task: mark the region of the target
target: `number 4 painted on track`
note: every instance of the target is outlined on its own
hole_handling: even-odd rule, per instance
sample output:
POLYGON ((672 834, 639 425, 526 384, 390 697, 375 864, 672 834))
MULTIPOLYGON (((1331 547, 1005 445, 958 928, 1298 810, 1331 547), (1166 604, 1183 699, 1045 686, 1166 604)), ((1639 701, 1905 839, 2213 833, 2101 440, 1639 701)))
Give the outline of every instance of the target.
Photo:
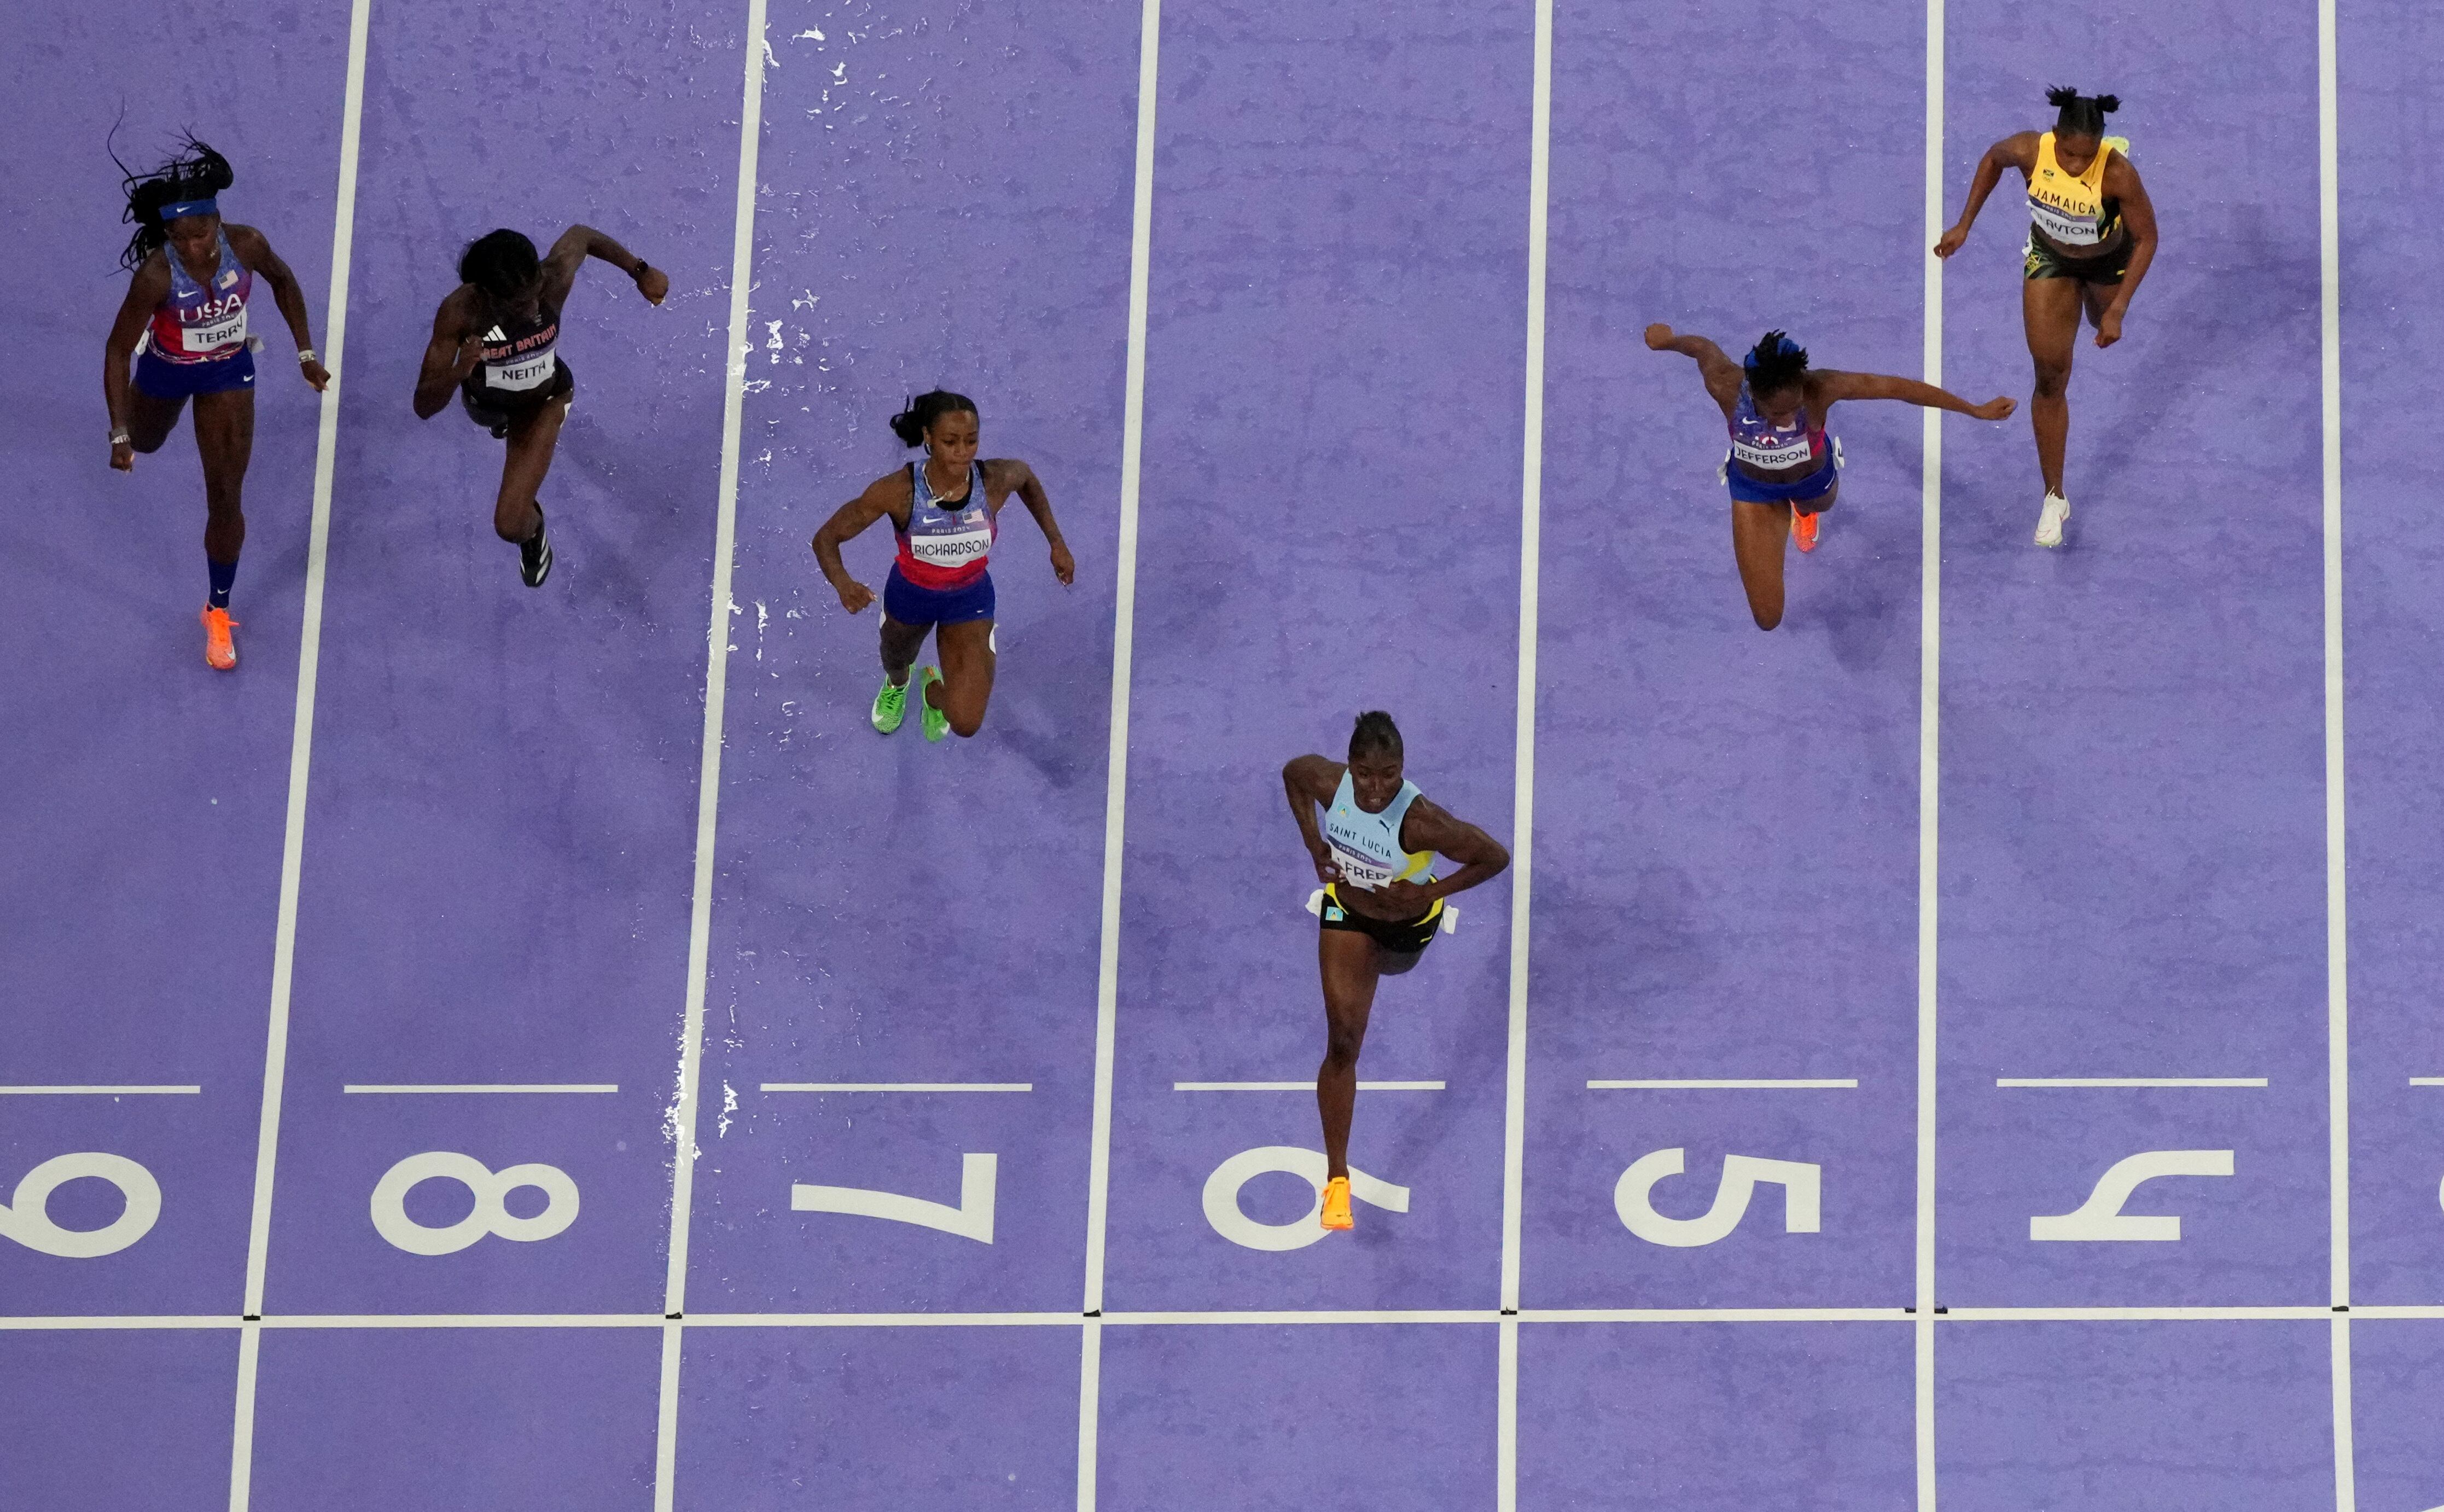
POLYGON ((997 1156, 992 1153, 963 1153, 960 1202, 955 1206, 874 1189, 810 1184, 792 1184, 790 1208, 797 1211, 831 1212, 915 1225, 991 1245, 993 1237, 997 1156))

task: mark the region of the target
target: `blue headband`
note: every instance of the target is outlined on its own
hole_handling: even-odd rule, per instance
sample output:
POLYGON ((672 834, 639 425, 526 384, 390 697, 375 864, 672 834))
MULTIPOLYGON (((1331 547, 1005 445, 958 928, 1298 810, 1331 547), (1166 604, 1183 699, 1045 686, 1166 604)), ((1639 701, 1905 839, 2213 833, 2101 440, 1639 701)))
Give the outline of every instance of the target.
POLYGON ((175 219, 189 216, 216 215, 218 211, 215 197, 208 197, 198 200, 174 202, 161 206, 157 213, 164 225, 175 219))
MULTIPOLYGON (((1785 335, 1780 338, 1772 356, 1779 358, 1799 353, 1804 350, 1796 341, 1785 335)), ((1752 351, 1744 358, 1743 365, 1745 372, 1753 373, 1759 364, 1756 353, 1752 351)))

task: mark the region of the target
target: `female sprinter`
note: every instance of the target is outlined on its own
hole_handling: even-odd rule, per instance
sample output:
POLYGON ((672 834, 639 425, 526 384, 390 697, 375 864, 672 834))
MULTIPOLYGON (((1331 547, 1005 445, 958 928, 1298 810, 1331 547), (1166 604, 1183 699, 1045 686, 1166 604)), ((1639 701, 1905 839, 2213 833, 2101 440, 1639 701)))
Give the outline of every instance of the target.
POLYGON ((925 448, 925 460, 886 474, 841 507, 819 529, 810 543, 822 571, 850 614, 861 612, 876 597, 842 565, 840 547, 887 515, 894 525, 898 548, 884 589, 879 655, 886 676, 872 705, 871 721, 878 732, 891 734, 903 721, 912 666, 929 632, 935 636, 941 667, 923 669, 920 701, 922 730, 930 743, 951 732, 972 738, 982 726, 996 670, 992 624, 996 599, 987 566, 1002 507, 1015 492, 1049 542, 1051 568, 1065 586, 1074 581, 1074 563, 1041 482, 1027 462, 1014 459, 977 460, 980 431, 975 404, 963 396, 937 389, 916 397, 889 425, 905 446, 925 448))
POLYGON ((1808 368, 1808 353, 1781 331, 1768 331, 1740 364, 1734 364, 1713 341, 1676 334, 1668 324, 1656 323, 1643 333, 1650 349, 1677 352, 1697 360, 1703 382, 1730 426, 1731 449, 1723 473, 1731 498, 1734 554, 1755 623, 1763 630, 1774 630, 1784 615, 1784 538, 1795 538, 1802 551, 1815 549, 1819 516, 1838 498, 1840 447, 1826 436, 1827 412, 1841 399, 1896 399, 1996 421, 2013 413, 2014 401, 2003 396, 1976 406, 1942 389, 1904 378, 1808 368))
POLYGON ((2042 547, 2058 547, 2071 508, 2064 490, 2067 419, 2066 387, 2083 312, 2095 329, 2095 345, 2107 348, 2120 341, 2126 310, 2152 262, 2157 240, 2156 217, 2124 138, 2103 137, 2104 116, 2119 108, 2116 96, 2083 97, 2071 88, 2055 87, 2046 96, 2058 113, 2054 131, 2019 133, 1993 144, 1982 157, 1960 218, 1933 248, 1937 257, 1948 258, 1963 245, 1978 213, 2007 166, 2019 169, 2027 182, 2031 223, 2024 254, 2023 320, 2036 372, 2031 415, 2046 492, 2033 540, 2042 547))
POLYGON ((248 304, 257 274, 268 284, 295 344, 302 376, 317 392, 331 378, 312 348, 307 313, 296 280, 259 230, 222 221, 215 196, 234 182, 231 165, 212 148, 189 137, 176 159, 147 175, 125 174, 126 219, 137 227, 120 261, 134 275, 106 343, 104 379, 113 469, 132 472, 135 454, 157 452, 191 396, 207 498, 208 601, 202 613, 208 665, 225 672, 237 665, 229 603, 245 534, 241 493, 253 436, 255 372, 248 304))
POLYGON ((1327 1023, 1327 1048, 1316 1082, 1328 1171, 1320 1222, 1328 1230, 1354 1226, 1346 1154, 1358 1086, 1357 1064, 1379 976, 1402 974, 1414 967, 1441 926, 1444 897, 1490 879, 1509 866, 1509 852, 1481 829, 1450 816, 1405 780, 1402 738, 1388 712, 1367 711, 1357 717, 1344 765, 1312 753, 1292 759, 1282 770, 1287 800, 1325 893, 1320 913, 1319 961, 1327 1023), (1437 880, 1429 871, 1436 853, 1462 863, 1451 876, 1437 880), (1324 810, 1321 832, 1315 811, 1324 810))
POLYGON ((554 563, 537 491, 548 470, 574 389, 573 372, 556 352, 560 315, 582 264, 591 255, 623 269, 649 302, 658 306, 669 289, 667 276, 599 230, 570 226, 540 260, 531 240, 512 230, 494 230, 468 247, 459 263, 460 286, 441 301, 413 400, 418 418, 430 418, 445 407, 454 387, 470 418, 508 444, 493 522, 497 535, 519 545, 521 578, 528 587, 541 587, 554 563))

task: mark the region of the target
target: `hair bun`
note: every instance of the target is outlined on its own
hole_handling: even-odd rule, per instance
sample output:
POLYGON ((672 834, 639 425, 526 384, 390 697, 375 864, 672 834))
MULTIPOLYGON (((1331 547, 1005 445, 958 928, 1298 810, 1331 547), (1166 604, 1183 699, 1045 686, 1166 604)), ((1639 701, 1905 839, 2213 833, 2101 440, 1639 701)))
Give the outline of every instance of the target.
POLYGON ((2107 94, 2094 97, 2095 102, 2101 113, 2110 114, 2119 110, 2120 102, 2117 95, 2107 94))
POLYGON ((2075 103, 2081 98, 2076 88, 2072 86, 2050 86, 2046 92, 2046 102, 2058 109, 2065 108, 2075 103))

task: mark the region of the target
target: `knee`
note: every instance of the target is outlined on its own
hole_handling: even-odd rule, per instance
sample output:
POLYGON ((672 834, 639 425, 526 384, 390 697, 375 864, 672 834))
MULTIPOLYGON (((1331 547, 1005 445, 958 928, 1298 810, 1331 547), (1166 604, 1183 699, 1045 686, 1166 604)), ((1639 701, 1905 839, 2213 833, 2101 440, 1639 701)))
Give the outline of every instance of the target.
POLYGON ((1358 1061, 1363 1035, 1338 1024, 1329 1028, 1324 1068, 1327 1073, 1340 1072, 1344 1073, 1353 1069, 1358 1061))
POLYGON ((495 522, 496 535, 502 540, 514 544, 522 544, 531 532, 521 532, 502 516, 496 515, 495 522))
POLYGON ((1760 631, 1769 632, 1777 628, 1783 617, 1782 610, 1778 607, 1768 610, 1758 608, 1752 605, 1751 609, 1753 620, 1760 631))
POLYGON ((949 726, 952 732, 963 738, 972 738, 980 729, 983 720, 982 711, 971 712, 960 711, 948 714, 949 726))
POLYGON ((139 434, 131 437, 130 445, 135 452, 144 454, 151 454, 158 452, 166 442, 167 436, 166 433, 159 435, 146 435, 139 434))
POLYGON ((2067 364, 2053 364, 2040 363, 2036 369, 2035 398, 2042 400, 2059 400, 2066 391, 2071 370, 2067 364))

